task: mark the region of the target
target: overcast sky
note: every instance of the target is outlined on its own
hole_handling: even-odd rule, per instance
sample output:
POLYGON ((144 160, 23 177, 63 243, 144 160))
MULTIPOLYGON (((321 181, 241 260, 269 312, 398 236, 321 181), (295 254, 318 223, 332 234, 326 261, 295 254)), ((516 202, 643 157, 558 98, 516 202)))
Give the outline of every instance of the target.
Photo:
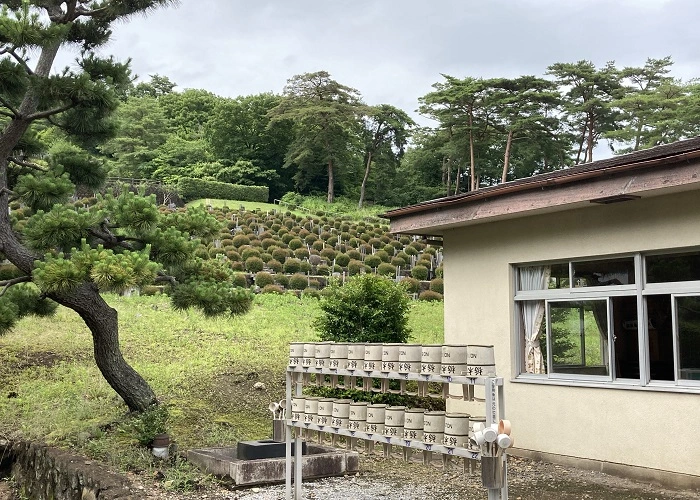
POLYGON ((549 64, 589 59, 599 66, 613 59, 619 67, 643 64, 648 57, 660 58, 670 54, 674 60, 673 75, 685 80, 700 76, 700 0, 235 0, 182 0, 179 6, 162 9, 117 26, 112 42, 104 50, 122 59, 131 56, 133 71, 145 80, 153 73, 167 76, 181 88, 202 88, 222 96, 232 97, 271 91, 280 94, 288 78, 298 74, 326 69, 338 82, 358 89, 368 104, 388 103, 413 113, 421 96, 427 94, 443 72, 457 77, 513 77, 525 74, 543 75, 549 64))

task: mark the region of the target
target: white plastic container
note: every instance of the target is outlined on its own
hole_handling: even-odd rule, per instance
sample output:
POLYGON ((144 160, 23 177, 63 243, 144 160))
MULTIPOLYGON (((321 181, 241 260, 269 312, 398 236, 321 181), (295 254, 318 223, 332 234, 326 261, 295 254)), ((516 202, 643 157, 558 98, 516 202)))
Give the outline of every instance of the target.
POLYGON ((303 421, 305 412, 305 403, 306 397, 302 396, 296 396, 292 398, 292 408, 291 421, 303 421))
POLYGON ((333 412, 334 399, 330 398, 321 398, 318 403, 317 414, 315 422, 318 425, 326 426, 331 424, 331 420, 333 412))
POLYGON ((494 349, 493 345, 468 345, 468 353, 467 376, 480 377, 478 376, 492 377, 496 376, 494 349))
POLYGON ((383 404, 369 404, 367 407, 367 416, 365 432, 373 434, 383 434, 385 425, 384 422, 387 405, 383 404))
POLYGON ((433 344, 431 345, 422 345, 421 352, 421 368, 420 373, 426 375, 440 375, 442 356, 442 345, 433 344))
POLYGON ((348 370, 360 370, 363 368, 363 364, 365 352, 365 343, 349 343, 348 346, 347 356, 348 360, 347 367, 348 370))
POLYGON ((329 367, 330 354, 331 346, 332 342, 322 342, 316 344, 315 349, 315 366, 318 368, 325 368, 329 367))
POLYGON ((383 344, 375 343, 369 343, 365 345, 365 351, 363 365, 363 371, 379 371, 381 367, 382 357, 382 352, 383 344))
POLYGON ((315 355, 316 343, 305 343, 303 348, 302 367, 311 367, 315 366, 315 355))
POLYGON ((346 369, 348 364, 348 343, 335 343, 331 345, 330 350, 329 368, 334 369, 346 369))
POLYGON ((424 425, 424 419, 425 409, 420 408, 405 409, 404 420, 404 427, 403 438, 409 440, 422 441, 424 433, 423 429, 424 425))
POLYGON ((318 410, 318 405, 321 398, 319 397, 311 396, 305 398, 304 405, 304 417, 303 419, 304 423, 315 423, 318 410))
POLYGON ((356 431, 362 431, 366 428, 367 412, 368 402, 352 402, 349 406, 349 416, 348 429, 356 431))
POLYGON ((398 369, 399 349, 402 344, 394 343, 384 343, 382 347, 381 371, 386 373, 391 372, 396 372, 398 369))
POLYGON ((424 429, 423 442, 427 444, 437 444, 442 445, 444 436, 445 411, 429 411, 424 413, 424 429))
POLYGON ((296 367, 301 365, 304 351, 304 343, 298 342, 290 343, 289 350, 289 362, 288 366, 292 367, 296 367))
POLYGON ((399 348, 399 356, 398 373, 420 373, 421 367, 422 346, 418 344, 402 344, 399 348))
POLYGON ((442 359, 441 374, 444 376, 461 376, 467 374, 467 368, 468 354, 467 345, 456 344, 442 345, 442 359))
POLYGON ((450 413, 445 415, 443 445, 450 447, 463 447, 467 446, 469 437, 469 415, 462 413, 450 413))

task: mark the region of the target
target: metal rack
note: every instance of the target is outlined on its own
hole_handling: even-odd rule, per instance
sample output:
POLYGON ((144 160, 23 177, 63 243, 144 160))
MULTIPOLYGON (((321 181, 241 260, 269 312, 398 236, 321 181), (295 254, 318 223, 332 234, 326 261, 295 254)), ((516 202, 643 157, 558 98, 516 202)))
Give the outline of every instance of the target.
MULTIPOLYGON (((285 422, 287 427, 286 438, 286 500, 302 500, 302 439, 300 433, 294 433, 295 428, 312 430, 391 445, 395 445, 416 450, 435 452, 450 456, 461 457, 472 460, 482 460, 482 471, 484 458, 499 461, 503 476, 503 486, 498 488, 488 488, 488 500, 508 500, 507 469, 507 453, 502 453, 499 457, 490 456, 464 447, 451 447, 369 433, 296 421, 287 418, 285 422), (294 440, 294 453, 292 453, 292 444, 294 440)), ((297 366, 286 368, 286 416, 292 416, 291 400, 293 395, 301 397, 305 374, 369 378, 423 382, 436 382, 444 384, 455 384, 469 386, 484 386, 486 426, 490 426, 505 418, 505 404, 502 377, 475 377, 430 375, 422 374, 322 368, 297 366)))

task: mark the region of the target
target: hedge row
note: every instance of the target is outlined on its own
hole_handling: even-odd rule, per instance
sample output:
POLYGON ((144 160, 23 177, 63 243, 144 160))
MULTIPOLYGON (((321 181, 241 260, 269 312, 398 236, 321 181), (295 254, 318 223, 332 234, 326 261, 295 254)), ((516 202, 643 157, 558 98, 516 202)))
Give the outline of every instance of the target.
POLYGON ((225 199, 267 203, 269 196, 269 188, 265 186, 255 186, 239 185, 227 183, 184 177, 179 179, 177 186, 178 195, 186 202, 201 198, 225 199))

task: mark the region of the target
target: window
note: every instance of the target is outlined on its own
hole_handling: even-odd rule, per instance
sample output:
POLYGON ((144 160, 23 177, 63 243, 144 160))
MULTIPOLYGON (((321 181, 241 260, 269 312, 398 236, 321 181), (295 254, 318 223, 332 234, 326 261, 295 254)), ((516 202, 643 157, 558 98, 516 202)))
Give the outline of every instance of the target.
POLYGON ((521 376, 572 382, 612 383, 619 385, 700 387, 700 251, 681 251, 646 255, 640 253, 628 256, 577 260, 518 266, 515 295, 518 333, 519 371, 521 376))

